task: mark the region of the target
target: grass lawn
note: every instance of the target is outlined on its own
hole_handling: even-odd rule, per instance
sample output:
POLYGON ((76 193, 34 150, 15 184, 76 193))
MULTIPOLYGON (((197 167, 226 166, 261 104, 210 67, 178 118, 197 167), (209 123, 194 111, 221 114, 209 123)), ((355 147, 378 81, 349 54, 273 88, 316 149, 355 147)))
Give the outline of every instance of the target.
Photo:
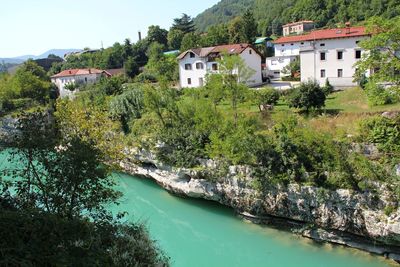
POLYGON ((341 91, 335 92, 328 96, 326 103, 326 110, 338 110, 341 112, 365 113, 369 113, 382 112, 387 111, 400 110, 400 103, 390 105, 376 106, 371 107, 368 105, 367 98, 365 94, 362 89, 358 87, 353 87, 355 88, 351 88, 341 91))

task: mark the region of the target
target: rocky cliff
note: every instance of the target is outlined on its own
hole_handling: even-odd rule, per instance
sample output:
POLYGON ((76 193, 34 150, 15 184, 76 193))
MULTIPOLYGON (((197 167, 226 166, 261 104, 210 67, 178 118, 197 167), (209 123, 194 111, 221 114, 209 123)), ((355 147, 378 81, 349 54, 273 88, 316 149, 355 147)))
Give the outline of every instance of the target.
POLYGON ((292 184, 286 187, 278 186, 273 186, 264 193, 254 189, 254 181, 250 175, 249 167, 231 166, 227 175, 218 179, 214 182, 203 179, 215 169, 215 162, 205 160, 199 170, 185 169, 176 169, 158 162, 153 154, 143 151, 126 151, 129 156, 121 163, 121 167, 130 174, 143 176, 153 179, 168 191, 179 195, 210 200, 229 206, 246 218, 256 222, 263 223, 285 222, 284 225, 288 225, 304 236, 321 241, 327 241, 357 248, 389 257, 400 262, 400 214, 399 203, 393 201, 390 195, 383 188, 377 193, 366 192, 362 193, 353 192, 349 190, 329 190, 308 186, 303 186, 292 184), (395 207, 389 216, 384 213, 385 207, 395 207))

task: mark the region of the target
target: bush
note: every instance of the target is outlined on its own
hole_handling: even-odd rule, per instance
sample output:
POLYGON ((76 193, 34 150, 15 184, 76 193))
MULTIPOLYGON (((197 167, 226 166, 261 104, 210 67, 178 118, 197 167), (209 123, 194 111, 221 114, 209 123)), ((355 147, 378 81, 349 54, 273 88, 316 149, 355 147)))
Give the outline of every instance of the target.
POLYGON ((400 152, 400 116, 394 119, 390 119, 382 116, 366 119, 361 122, 361 128, 360 130, 361 134, 360 138, 361 140, 376 144, 380 150, 387 152, 400 152))
POLYGON ((327 96, 332 93, 334 88, 332 88, 334 87, 330 84, 329 79, 326 79, 324 87, 322 87, 322 89, 324 92, 325 96, 327 96))
POLYGON ((254 91, 254 100, 257 105, 261 108, 260 106, 263 105, 274 105, 279 101, 280 95, 278 91, 272 88, 265 88, 258 90, 254 91))
POLYGON ((280 78, 282 79, 280 80, 285 81, 300 81, 301 79, 302 78, 298 77, 284 76, 280 78))
POLYGON ((395 98, 394 96, 390 94, 390 91, 384 88, 383 85, 378 84, 372 81, 371 81, 367 83, 365 87, 365 91, 367 96, 369 105, 373 106, 389 104, 395 102, 395 98))
POLYGON ((141 73, 135 77, 134 81, 140 83, 153 83, 157 82, 157 78, 153 75, 149 73, 145 72, 144 72, 142 73, 141 73))
POLYGON ((316 81, 310 81, 301 83, 299 87, 294 89, 289 96, 289 107, 299 108, 307 111, 307 112, 311 109, 319 109, 325 105, 326 96, 324 92, 316 81))

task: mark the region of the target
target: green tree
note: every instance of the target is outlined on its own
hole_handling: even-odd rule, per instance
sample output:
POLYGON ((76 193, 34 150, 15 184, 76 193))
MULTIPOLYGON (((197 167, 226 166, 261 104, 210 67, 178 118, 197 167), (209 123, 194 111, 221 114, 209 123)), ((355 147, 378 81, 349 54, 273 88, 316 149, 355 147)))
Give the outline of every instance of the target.
POLYGON ((167 40, 168 38, 168 45, 169 49, 175 50, 179 50, 181 46, 182 40, 185 34, 184 32, 178 29, 176 29, 172 28, 168 33, 167 40))
POLYGON ((254 91, 254 100, 255 102, 258 106, 260 110, 260 113, 262 110, 262 106, 265 105, 276 105, 280 97, 280 96, 279 92, 275 89, 271 88, 264 88, 254 91))
POLYGON ((245 22, 243 18, 241 17, 236 17, 236 18, 232 20, 229 24, 228 29, 229 35, 229 39, 230 43, 243 43, 247 42, 247 38, 245 26, 245 22))
POLYGON ((165 47, 169 46, 168 45, 168 40, 167 35, 168 37, 168 31, 164 29, 160 28, 160 26, 156 25, 150 25, 148 29, 147 39, 150 44, 156 42, 163 45, 165 47))
POLYGON ((231 106, 234 112, 234 125, 237 126, 238 116, 238 104, 244 100, 248 92, 248 88, 246 84, 251 76, 256 72, 247 66, 242 58, 238 55, 234 55, 222 54, 221 58, 217 60, 219 67, 219 75, 221 75, 223 83, 225 86, 227 94, 229 97, 231 102, 231 106))
POLYGON ((195 25, 193 20, 190 16, 186 14, 181 14, 183 15, 179 18, 175 18, 171 29, 177 29, 185 33, 190 33, 195 31, 195 25))
POLYGON ((123 129, 125 133, 129 133, 129 126, 128 124, 131 119, 135 119, 140 118, 144 108, 144 104, 143 89, 135 87, 134 88, 130 88, 120 95, 117 96, 111 100, 110 105, 110 113, 113 118, 120 120, 123 129))
POLYGON ((289 107, 293 107, 297 108, 304 109, 308 112, 311 109, 319 109, 325 105, 326 96, 324 92, 316 81, 309 81, 304 83, 301 83, 299 87, 295 88, 291 93, 289 97, 289 107))
POLYGON ((193 32, 192 32, 185 35, 182 40, 180 51, 186 51, 190 49, 197 48, 202 46, 202 41, 201 37, 197 34, 193 32))
POLYGON ((300 70, 300 57, 298 57, 293 61, 291 61, 288 65, 283 68, 282 72, 286 75, 287 75, 292 78, 294 78, 299 74, 300 70))
POLYGON ((244 29, 244 33, 246 37, 246 43, 253 44, 257 36, 257 30, 258 26, 253 14, 251 10, 249 9, 244 13, 243 17, 243 21, 244 25, 243 24, 244 29))
POLYGON ((123 47, 123 55, 122 55, 124 59, 125 60, 129 59, 128 58, 133 56, 133 48, 131 42, 129 38, 128 38, 126 39, 125 39, 123 47))
POLYGON ((203 46, 214 46, 218 45, 227 44, 229 43, 229 35, 228 28, 226 24, 220 24, 218 25, 213 25, 208 28, 207 33, 203 40, 203 46))
POLYGON ((135 58, 133 57, 128 57, 124 64, 124 66, 125 74, 129 77, 134 77, 139 74, 139 66, 137 63, 135 58))
POLYGON ((374 71, 371 76, 370 81, 376 82, 390 82, 397 86, 400 86, 400 16, 392 19, 386 19, 378 17, 374 17, 367 22, 367 32, 371 34, 371 37, 361 42, 361 47, 369 52, 363 54, 362 60, 357 63, 357 77, 361 77, 366 71, 373 69, 374 71))

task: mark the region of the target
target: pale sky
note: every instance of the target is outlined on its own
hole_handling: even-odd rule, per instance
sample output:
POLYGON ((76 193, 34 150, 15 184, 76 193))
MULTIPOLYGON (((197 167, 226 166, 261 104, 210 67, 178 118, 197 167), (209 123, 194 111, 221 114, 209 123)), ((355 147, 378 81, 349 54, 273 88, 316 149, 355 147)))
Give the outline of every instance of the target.
POLYGON ((85 0, 0 0, 0 16, 2 24, 0 28, 0 57, 12 57, 24 55, 38 55, 50 49, 69 49, 74 48, 81 49, 85 47, 100 48, 103 41, 104 48, 110 46, 117 41, 122 43, 125 38, 130 38, 132 42, 136 42, 138 38, 138 31, 142 31, 142 36, 146 35, 148 25, 159 25, 163 28, 169 29, 172 23, 173 18, 180 17, 183 12, 193 17, 220 1, 218 0, 85 0))

